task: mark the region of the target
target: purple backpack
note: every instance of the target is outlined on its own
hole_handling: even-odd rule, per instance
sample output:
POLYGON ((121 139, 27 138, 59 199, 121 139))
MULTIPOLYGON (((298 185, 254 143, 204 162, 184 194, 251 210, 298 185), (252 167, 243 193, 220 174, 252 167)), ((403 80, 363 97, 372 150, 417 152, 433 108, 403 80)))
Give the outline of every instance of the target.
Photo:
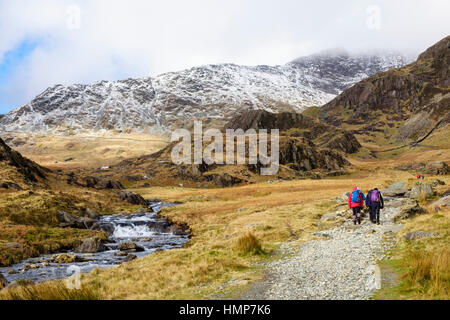
POLYGON ((370 198, 371 202, 378 202, 378 196, 379 194, 377 190, 373 190, 370 195, 370 198))

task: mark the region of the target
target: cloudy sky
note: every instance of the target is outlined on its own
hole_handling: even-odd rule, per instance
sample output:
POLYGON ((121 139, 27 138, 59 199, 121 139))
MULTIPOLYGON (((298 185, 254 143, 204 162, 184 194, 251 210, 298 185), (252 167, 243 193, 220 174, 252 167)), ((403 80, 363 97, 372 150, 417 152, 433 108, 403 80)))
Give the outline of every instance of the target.
POLYGON ((450 1, 446 0, 347 0, 343 1, 323 0, 163 0, 0 0, 0 113, 5 113, 28 102, 48 87, 57 84, 88 83, 100 80, 116 80, 131 77, 154 76, 164 72, 175 71, 203 64, 230 62, 247 65, 270 64, 283 64, 301 56, 330 48, 340 47, 355 51, 377 49, 391 49, 409 53, 419 53, 450 33, 450 1))

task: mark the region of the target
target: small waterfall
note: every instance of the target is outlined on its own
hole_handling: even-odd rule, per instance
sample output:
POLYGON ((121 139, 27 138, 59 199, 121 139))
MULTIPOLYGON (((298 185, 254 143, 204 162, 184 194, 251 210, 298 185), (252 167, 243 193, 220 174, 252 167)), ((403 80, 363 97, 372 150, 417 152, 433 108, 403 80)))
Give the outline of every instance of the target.
POLYGON ((67 264, 47 263, 53 255, 44 255, 40 257, 28 259, 16 265, 6 268, 0 268, 0 273, 4 274, 9 282, 21 279, 28 279, 38 282, 66 278, 72 274, 67 273, 69 269, 75 267, 83 273, 89 272, 96 268, 107 268, 123 263, 124 256, 117 256, 118 251, 117 246, 123 242, 134 242, 145 251, 133 253, 139 258, 145 257, 158 250, 168 250, 180 247, 189 240, 187 235, 174 235, 168 231, 169 225, 165 219, 159 218, 157 214, 162 208, 174 206, 178 204, 170 203, 155 202, 150 204, 149 208, 154 212, 138 212, 135 214, 120 214, 104 216, 99 220, 100 225, 109 225, 113 227, 113 232, 109 239, 109 243, 105 244, 110 250, 93 254, 76 254, 87 259, 85 262, 78 262, 67 264), (27 269, 26 265, 40 266, 35 269, 27 269))

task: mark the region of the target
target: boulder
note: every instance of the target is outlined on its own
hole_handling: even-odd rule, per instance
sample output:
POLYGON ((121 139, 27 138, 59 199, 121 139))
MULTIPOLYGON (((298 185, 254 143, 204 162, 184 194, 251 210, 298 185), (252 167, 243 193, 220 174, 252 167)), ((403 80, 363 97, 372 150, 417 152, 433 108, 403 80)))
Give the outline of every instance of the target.
POLYGON ((445 182, 441 180, 437 179, 435 179, 432 183, 432 187, 436 187, 440 185, 445 185, 445 182))
POLYGON ((435 237, 436 235, 435 233, 423 231, 413 231, 404 235, 404 239, 411 241, 424 238, 435 237))
POLYGON ((58 221, 62 224, 73 225, 76 223, 77 219, 68 213, 62 210, 59 210, 57 213, 58 221))
POLYGON ((387 189, 381 190, 382 194, 386 196, 392 197, 396 197, 403 196, 408 192, 408 189, 406 187, 406 182, 405 182, 399 181, 401 182, 395 182, 390 185, 389 185, 387 189))
POLYGON ((86 211, 86 215, 91 219, 95 220, 99 220, 100 216, 93 210, 89 208, 87 208, 86 211))
POLYGON ((397 222, 401 220, 409 219, 417 215, 427 213, 427 211, 423 208, 416 202, 414 202, 406 205, 401 209, 399 213, 394 216, 394 222, 397 222))
POLYGON ((138 258, 137 257, 137 256, 133 254, 128 254, 124 260, 125 264, 126 262, 130 262, 138 258))
POLYGON ((118 245, 118 250, 126 252, 141 252, 145 251, 145 249, 132 242, 123 242, 118 245))
POLYGON ((448 195, 443 197, 433 202, 432 205, 439 208, 440 207, 450 207, 450 195, 448 195))
POLYGON ((434 191, 431 184, 424 182, 416 182, 411 190, 410 197, 410 198, 415 199, 417 199, 421 197, 425 197, 426 198, 434 195, 434 191))
POLYGON ((132 193, 133 192, 128 191, 124 190, 126 191, 119 191, 115 193, 120 197, 121 200, 126 201, 132 204, 137 205, 141 205, 148 206, 148 202, 140 195, 132 193))
POLYGON ((8 286, 8 282, 6 278, 3 274, 0 273, 0 290, 1 290, 7 287, 8 286))
POLYGON ((75 251, 75 252, 80 253, 93 253, 102 252, 107 250, 107 247, 103 244, 103 240, 99 238, 87 238, 75 251))

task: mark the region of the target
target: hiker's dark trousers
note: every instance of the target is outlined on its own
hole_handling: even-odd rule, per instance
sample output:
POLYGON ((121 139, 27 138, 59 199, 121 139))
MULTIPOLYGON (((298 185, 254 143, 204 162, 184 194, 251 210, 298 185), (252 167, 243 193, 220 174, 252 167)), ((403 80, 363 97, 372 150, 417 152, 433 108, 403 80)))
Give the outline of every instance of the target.
POLYGON ((361 220, 361 207, 354 207, 352 208, 353 212, 353 220, 356 224, 357 220, 359 223, 361 220))
POLYGON ((371 221, 376 222, 380 222, 380 210, 381 206, 378 202, 377 204, 372 204, 370 207, 370 217, 371 221))

